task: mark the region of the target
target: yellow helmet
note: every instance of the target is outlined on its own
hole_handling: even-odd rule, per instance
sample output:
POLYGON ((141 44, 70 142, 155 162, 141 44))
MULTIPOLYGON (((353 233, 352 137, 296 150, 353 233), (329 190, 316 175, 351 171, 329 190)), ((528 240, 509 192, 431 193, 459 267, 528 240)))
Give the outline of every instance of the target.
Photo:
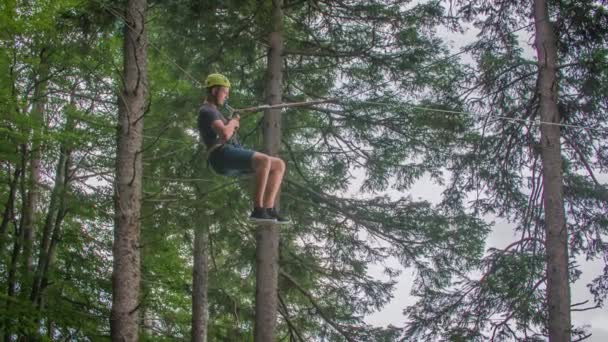
POLYGON ((225 87, 230 88, 230 83, 228 79, 223 75, 218 73, 214 73, 208 75, 205 81, 205 87, 208 88, 215 86, 221 86, 225 87))

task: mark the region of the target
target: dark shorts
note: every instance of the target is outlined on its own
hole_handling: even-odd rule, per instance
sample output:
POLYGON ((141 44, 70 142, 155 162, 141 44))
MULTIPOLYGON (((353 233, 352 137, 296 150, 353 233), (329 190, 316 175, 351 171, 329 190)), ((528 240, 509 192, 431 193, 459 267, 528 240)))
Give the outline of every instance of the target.
POLYGON ((246 149, 241 146, 237 145, 226 144, 218 148, 211 153, 208 159, 208 163, 216 173, 226 176, 230 176, 234 177, 252 174, 254 173, 252 158, 253 160, 254 151, 246 149))

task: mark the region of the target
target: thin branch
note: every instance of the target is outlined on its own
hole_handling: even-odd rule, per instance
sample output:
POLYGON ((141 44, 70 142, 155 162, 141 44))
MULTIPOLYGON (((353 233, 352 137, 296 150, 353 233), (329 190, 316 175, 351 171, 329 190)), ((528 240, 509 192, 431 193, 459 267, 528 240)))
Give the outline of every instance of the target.
MULTIPOLYGON (((600 306, 599 304, 592 307, 585 308, 579 309, 571 309, 571 311, 585 311, 601 308, 601 304, 600 306)), ((575 308, 573 307, 584 305, 588 303, 589 301, 590 300, 585 300, 585 301, 573 304, 571 304, 571 308, 575 308)))
POLYGON ((294 285, 311 303, 315 308, 321 317, 338 332, 349 342, 355 342, 355 340, 350 337, 338 324, 334 322, 325 314, 320 306, 316 301, 312 295, 305 289, 292 277, 284 271, 280 269, 279 273, 294 285))
POLYGON ((280 311, 282 316, 283 316, 288 325, 290 332, 292 332, 292 330, 301 342, 305 341, 302 337, 300 333, 293 323, 291 322, 288 309, 285 303, 283 298, 280 293, 276 293, 278 294, 279 303, 280 303, 283 310, 282 309, 283 312, 280 311))
POLYGON ((571 341, 573 342, 577 342, 582 341, 592 336, 591 332, 590 334, 585 335, 578 339, 571 341))
POLYGON ((578 156, 580 161, 582 162, 589 175, 592 179, 594 182, 596 186, 601 187, 601 185, 598 181, 593 172, 593 171, 584 155, 576 145, 569 139, 564 135, 562 135, 567 144, 571 147, 572 147, 578 156))

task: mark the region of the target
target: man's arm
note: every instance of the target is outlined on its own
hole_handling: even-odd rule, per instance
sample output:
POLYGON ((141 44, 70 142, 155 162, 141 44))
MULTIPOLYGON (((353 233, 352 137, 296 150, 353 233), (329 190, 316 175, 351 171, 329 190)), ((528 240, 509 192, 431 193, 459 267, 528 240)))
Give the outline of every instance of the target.
POLYGON ((212 129, 216 132, 222 142, 226 142, 227 140, 231 138, 240 125, 240 118, 238 115, 233 118, 229 120, 227 124, 224 124, 222 120, 218 119, 219 120, 214 120, 211 124, 212 129))

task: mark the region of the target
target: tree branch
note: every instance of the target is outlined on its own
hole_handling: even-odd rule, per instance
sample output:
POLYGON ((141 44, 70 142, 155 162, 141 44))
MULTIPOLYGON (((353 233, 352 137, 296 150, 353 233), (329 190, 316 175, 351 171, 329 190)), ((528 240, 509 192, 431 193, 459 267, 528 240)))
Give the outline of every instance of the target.
POLYGON ((280 274, 294 285, 311 303, 315 308, 321 317, 331 326, 344 337, 347 341, 352 342, 356 341, 350 337, 345 331, 343 331, 339 325, 331 320, 323 311, 320 306, 309 292, 302 287, 294 278, 281 269, 279 269, 280 274))
POLYGON ((280 293, 277 293, 280 305, 281 305, 282 309, 283 310, 279 310, 279 311, 284 318, 288 325, 290 332, 292 332, 293 331, 300 341, 303 342, 305 341, 302 337, 300 333, 293 323, 291 321, 289 316, 289 312, 283 298, 280 293))

